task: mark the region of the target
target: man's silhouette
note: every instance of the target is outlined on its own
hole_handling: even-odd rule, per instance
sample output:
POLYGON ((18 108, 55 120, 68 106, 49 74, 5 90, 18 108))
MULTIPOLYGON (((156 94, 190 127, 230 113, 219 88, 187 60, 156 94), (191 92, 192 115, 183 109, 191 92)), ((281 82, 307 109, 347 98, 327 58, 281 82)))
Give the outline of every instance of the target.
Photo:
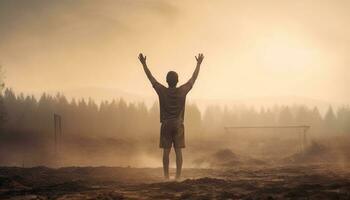
POLYGON ((196 58, 197 62, 196 68, 192 76, 189 81, 180 87, 176 87, 178 81, 178 77, 177 73, 173 71, 169 71, 166 77, 166 80, 168 84, 168 88, 159 83, 152 75, 146 64, 146 56, 143 56, 143 54, 139 54, 139 59, 143 66, 145 72, 153 87, 159 96, 161 129, 160 134, 160 148, 163 148, 163 165, 164 175, 166 179, 169 179, 169 153, 173 144, 175 150, 176 156, 176 164, 177 168, 176 173, 176 179, 180 178, 181 174, 182 164, 182 154, 181 149, 185 147, 184 131, 184 127, 183 123, 184 121, 185 103, 187 94, 191 89, 199 73, 201 63, 204 57, 203 54, 198 54, 196 58))

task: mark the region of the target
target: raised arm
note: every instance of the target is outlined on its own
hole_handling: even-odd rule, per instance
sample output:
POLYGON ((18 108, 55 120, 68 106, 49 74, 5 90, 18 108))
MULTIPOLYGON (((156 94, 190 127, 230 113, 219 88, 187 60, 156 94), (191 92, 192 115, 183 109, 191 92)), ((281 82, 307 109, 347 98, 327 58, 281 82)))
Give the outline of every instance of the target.
POLYGON ((201 54, 198 54, 198 56, 195 56, 197 63, 195 70, 192 76, 188 82, 189 83, 192 85, 193 85, 197 78, 200 70, 200 66, 204 58, 203 54, 199 53, 201 54))
POLYGON ((152 84, 153 86, 158 83, 156 79, 153 76, 147 66, 146 61, 146 56, 145 56, 141 53, 140 53, 138 58, 143 66, 143 68, 148 78, 152 84))

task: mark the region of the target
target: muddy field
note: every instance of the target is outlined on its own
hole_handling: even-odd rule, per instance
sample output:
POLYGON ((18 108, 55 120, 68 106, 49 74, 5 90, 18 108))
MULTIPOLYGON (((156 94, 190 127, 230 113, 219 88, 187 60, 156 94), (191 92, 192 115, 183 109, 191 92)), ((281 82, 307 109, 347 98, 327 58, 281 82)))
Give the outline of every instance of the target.
POLYGON ((54 169, 43 167, 26 168, 10 167, 0 167, 0 199, 318 199, 350 199, 350 174, 347 169, 328 165, 289 166, 285 165, 270 167, 250 167, 211 169, 183 169, 183 180, 177 181, 162 181, 162 168, 131 168, 109 167, 69 167, 54 169))
MULTIPOLYGON (((350 171, 349 158, 345 152, 314 142, 307 147, 303 152, 299 152, 277 159, 264 159, 241 154, 226 148, 216 151, 207 151, 206 155, 190 156, 186 163, 182 179, 177 181, 165 181, 162 177, 162 169, 155 167, 144 168, 130 167, 63 167, 59 168, 39 167, 0 167, 0 199, 102 199, 217 199, 313 199, 317 200, 328 199, 350 199, 350 171)), ((88 157, 92 161, 97 162, 92 155, 88 157)), ((171 169, 173 175, 176 169, 171 169)))

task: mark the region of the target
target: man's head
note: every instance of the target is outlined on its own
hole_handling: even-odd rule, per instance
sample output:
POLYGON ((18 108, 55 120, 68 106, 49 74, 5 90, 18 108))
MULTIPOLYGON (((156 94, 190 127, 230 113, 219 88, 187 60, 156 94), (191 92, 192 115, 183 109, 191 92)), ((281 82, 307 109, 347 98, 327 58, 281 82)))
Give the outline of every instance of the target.
POLYGON ((171 87, 176 87, 176 86, 178 82, 178 74, 174 71, 170 71, 167 73, 166 80, 169 86, 169 87, 173 88, 171 87))

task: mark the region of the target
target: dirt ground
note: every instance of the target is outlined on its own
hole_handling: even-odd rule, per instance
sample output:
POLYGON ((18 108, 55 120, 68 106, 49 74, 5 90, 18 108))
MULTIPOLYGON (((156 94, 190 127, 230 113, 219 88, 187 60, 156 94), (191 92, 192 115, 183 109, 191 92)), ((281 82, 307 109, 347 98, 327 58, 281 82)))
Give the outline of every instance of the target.
POLYGON ((161 168, 132 168, 110 167, 68 167, 55 169, 43 167, 26 168, 12 167, 0 167, 0 199, 99 199, 225 199, 318 199, 350 199, 350 174, 345 166, 341 168, 329 165, 317 165, 299 166, 286 165, 282 166, 247 167, 212 169, 183 169, 183 180, 177 181, 163 181, 161 168))

